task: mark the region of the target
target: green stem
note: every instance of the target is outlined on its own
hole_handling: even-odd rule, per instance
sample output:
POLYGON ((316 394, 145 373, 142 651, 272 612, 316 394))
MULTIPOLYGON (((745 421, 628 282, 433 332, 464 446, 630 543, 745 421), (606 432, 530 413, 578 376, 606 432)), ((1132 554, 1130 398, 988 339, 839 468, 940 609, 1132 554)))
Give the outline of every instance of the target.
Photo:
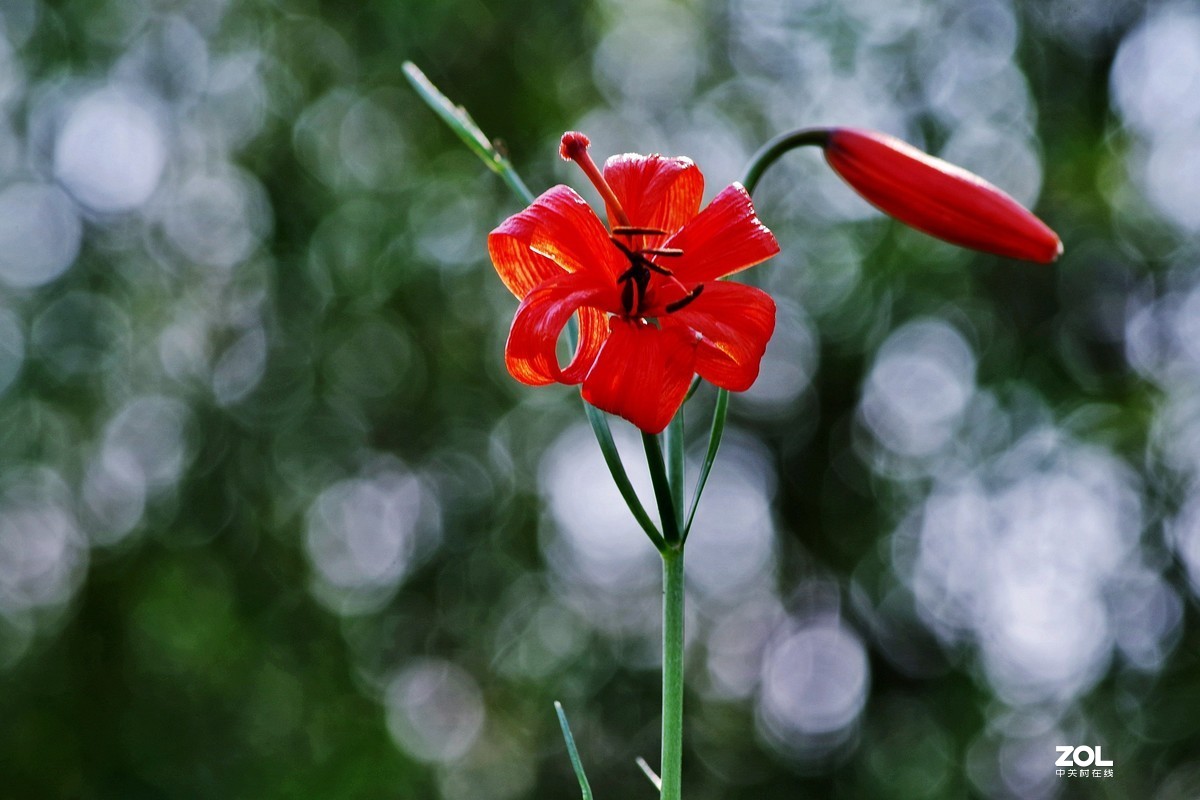
POLYGON ((663 646, 662 715, 661 800, 681 800, 683 712, 684 666, 684 550, 680 547, 663 551, 663 646))
POLYGON ((748 193, 752 194, 765 171, 786 152, 802 146, 826 146, 830 130, 821 128, 806 128, 785 133, 775 137, 762 146, 752 157, 741 182, 748 193))
POLYGON ((685 454, 684 449, 684 427, 683 412, 681 407, 664 432, 663 439, 667 469, 667 475, 675 518, 678 523, 684 519, 685 454))
POLYGON ((643 442, 652 483, 659 512, 663 539, 670 548, 681 544, 681 535, 678 516, 676 514, 672 488, 657 435, 642 432, 643 442))

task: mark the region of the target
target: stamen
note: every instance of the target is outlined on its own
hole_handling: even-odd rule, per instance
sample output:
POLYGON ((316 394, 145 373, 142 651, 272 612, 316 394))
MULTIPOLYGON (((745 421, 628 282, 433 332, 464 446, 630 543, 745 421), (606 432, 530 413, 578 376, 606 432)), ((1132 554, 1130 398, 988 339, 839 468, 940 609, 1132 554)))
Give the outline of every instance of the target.
POLYGON ((563 135, 560 145, 560 156, 564 159, 577 163, 600 193, 607 205, 616 217, 621 228, 632 228, 630 220, 610 186, 588 152, 590 140, 581 132, 569 131, 563 135))
POLYGON ((683 255, 683 250, 676 248, 647 248, 635 251, 623 243, 614 236, 609 236, 612 243, 625 254, 632 264, 642 266, 663 275, 668 276, 673 274, 670 270, 648 260, 647 255, 653 255, 673 257, 683 255))
POLYGON ((699 284, 686 296, 676 301, 665 306, 667 313, 673 313, 683 308, 695 300, 701 293, 705 284, 699 284))
POLYGON ((617 226, 611 229, 613 234, 618 235, 664 235, 668 232, 662 229, 645 227, 617 226))
POLYGON ((614 236, 610 236, 610 239, 615 246, 622 251, 631 262, 636 262, 638 259, 638 254, 623 243, 614 236))
POLYGON ((625 280, 621 290, 621 297, 622 307, 626 315, 632 315, 635 309, 635 286, 634 282, 623 278, 625 280))
POLYGON ((641 271, 644 270, 644 265, 637 263, 633 263, 629 268, 618 277, 617 281, 620 283, 630 280, 641 271))

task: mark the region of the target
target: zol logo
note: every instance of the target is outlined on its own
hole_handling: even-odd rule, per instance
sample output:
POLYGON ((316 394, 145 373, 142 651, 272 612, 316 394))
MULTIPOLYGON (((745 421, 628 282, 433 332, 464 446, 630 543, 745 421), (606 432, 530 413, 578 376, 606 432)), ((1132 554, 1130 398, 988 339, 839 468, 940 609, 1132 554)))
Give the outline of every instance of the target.
POLYGON ((1101 767, 1108 767, 1113 766, 1113 761, 1103 759, 1101 747, 1097 746, 1094 750, 1089 746, 1080 746, 1074 747, 1066 745, 1059 745, 1055 748, 1060 754, 1055 766, 1065 767, 1078 766, 1088 767, 1093 765, 1101 767))
POLYGON ((1058 745, 1056 749, 1060 755, 1055 764, 1057 777, 1102 779, 1115 777, 1112 760, 1104 759, 1101 747, 1058 745))

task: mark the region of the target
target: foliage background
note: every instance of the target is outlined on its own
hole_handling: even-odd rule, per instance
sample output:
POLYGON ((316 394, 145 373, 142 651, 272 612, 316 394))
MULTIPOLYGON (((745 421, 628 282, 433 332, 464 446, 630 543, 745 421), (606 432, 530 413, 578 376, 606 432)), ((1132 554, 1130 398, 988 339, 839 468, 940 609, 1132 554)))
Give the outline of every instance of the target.
POLYGON ((739 398, 692 552, 686 789, 690 798, 1193 798, 1200 783, 1200 488, 1200 354, 1195 335, 1200 314, 1200 3, 786 0, 321 3, 314 0, 2 0, 0 18, 0 798, 565 798, 577 796, 550 706, 565 702, 599 798, 653 796, 632 759, 657 753, 656 555, 626 520, 569 389, 516 386, 499 358, 514 304, 490 269, 484 236, 519 205, 406 88, 399 65, 410 58, 504 144, 531 187, 583 182, 555 157, 563 129, 588 131, 598 156, 626 151, 690 154, 705 171, 711 197, 770 135, 805 124, 855 124, 887 130, 982 174, 1037 208, 1067 243, 1064 260, 1048 269, 957 251, 880 219, 807 152, 789 156, 762 184, 757 201, 784 254, 748 275, 780 300, 781 322, 759 385, 739 398), (1113 779, 1056 777, 1054 744, 1102 745, 1113 779))

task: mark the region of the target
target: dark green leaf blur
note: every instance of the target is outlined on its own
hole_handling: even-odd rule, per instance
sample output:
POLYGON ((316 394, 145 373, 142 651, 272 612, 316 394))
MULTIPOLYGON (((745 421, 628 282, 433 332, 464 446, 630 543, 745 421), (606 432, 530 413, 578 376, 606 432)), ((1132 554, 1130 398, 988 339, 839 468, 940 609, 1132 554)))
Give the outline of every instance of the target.
MULTIPOLYGON (((755 203, 783 253, 742 276, 776 297, 780 320, 757 385, 733 399, 725 440, 688 543, 688 637, 684 791, 689 800, 1051 798, 1194 800, 1200 788, 1200 3, 1054 0, 595 0, 591 2, 228 0, 1 0, 0 30, 0 800, 232 798, 562 800, 579 796, 552 704, 563 702, 597 799, 654 798, 635 758, 658 762, 658 556, 623 506, 571 387, 526 388, 507 376, 501 353, 516 304, 487 260, 486 233, 522 206, 407 86, 401 64, 410 59, 497 140, 535 194, 560 181, 598 198, 556 149, 563 130, 586 131, 598 160, 622 151, 691 156, 705 172, 708 198, 739 176, 758 145, 791 127, 846 124, 886 131, 980 174, 1035 209, 1065 241, 1063 260, 1048 268, 962 251, 887 221, 838 181, 815 151, 789 153, 759 184, 755 203)), ((713 390, 705 386, 686 406, 691 481, 701 460, 713 390)), ((636 487, 651 498, 635 430, 613 421, 636 487)))

